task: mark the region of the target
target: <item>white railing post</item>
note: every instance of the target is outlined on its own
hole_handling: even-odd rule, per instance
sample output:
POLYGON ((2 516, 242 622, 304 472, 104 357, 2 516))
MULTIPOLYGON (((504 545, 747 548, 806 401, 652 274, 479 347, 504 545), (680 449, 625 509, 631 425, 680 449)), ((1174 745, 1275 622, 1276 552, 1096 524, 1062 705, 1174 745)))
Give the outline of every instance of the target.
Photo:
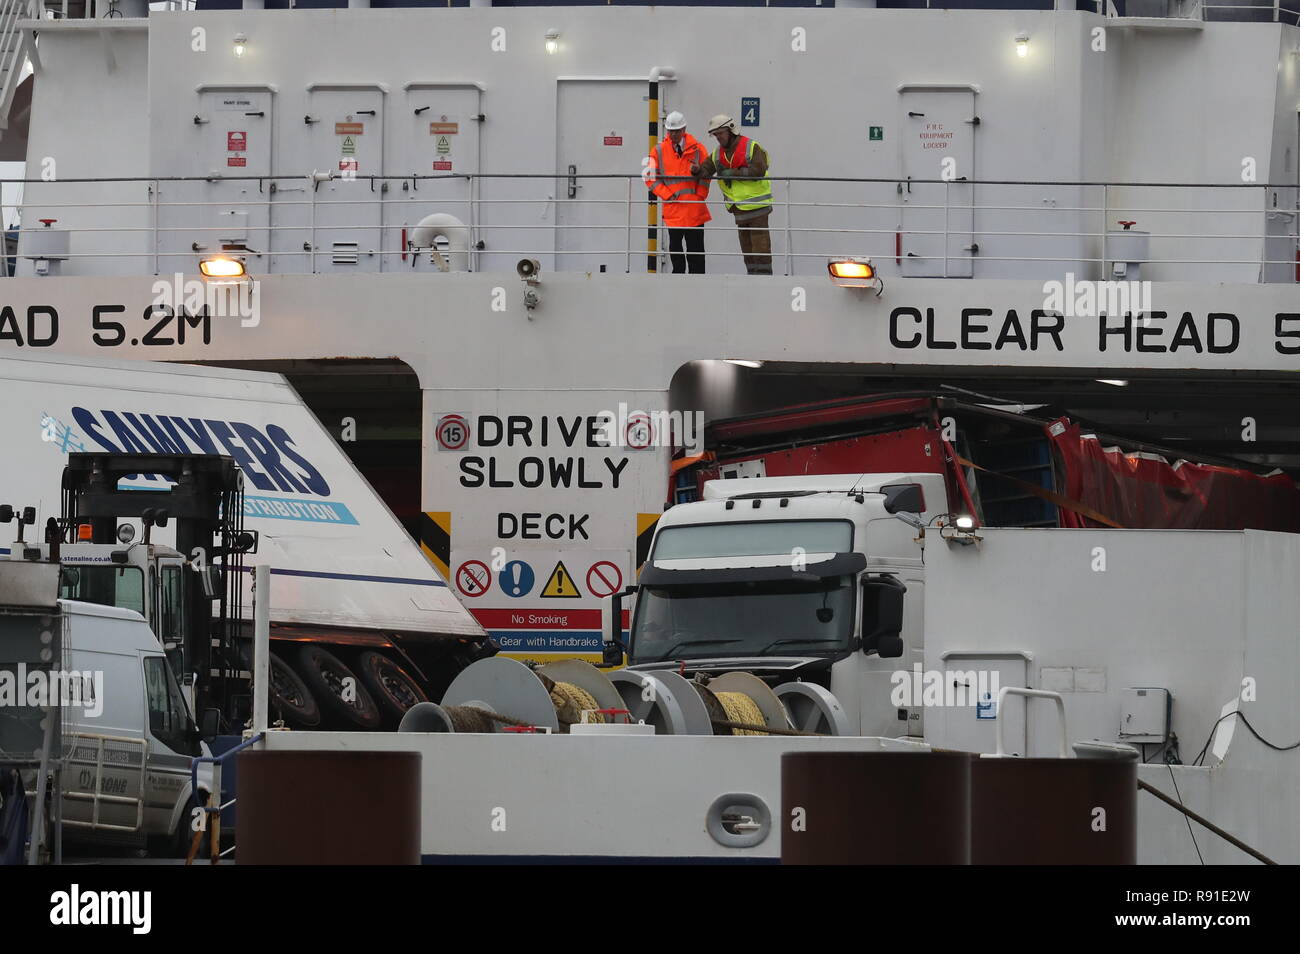
MULTIPOLYGON (((253 701, 253 733, 265 731, 268 726, 270 688, 269 683, 270 652, 269 647, 270 567, 266 564, 260 564, 254 567, 254 634, 253 701)), ((218 787, 218 799, 221 792, 218 787)))
POLYGON ((1107 266, 1107 254, 1108 214, 1108 185, 1102 184, 1103 194, 1101 239, 1101 253, 1100 280, 1104 281, 1108 278, 1106 272, 1107 266))
POLYGON ((154 180, 152 184, 152 238, 154 269, 155 276, 159 275, 160 266, 159 251, 159 219, 160 185, 158 180, 154 180))
POLYGON ((787 277, 793 275, 792 237, 792 190, 793 180, 788 178, 785 182, 786 188, 786 257, 787 261, 786 270, 787 277))
POLYGON ((950 188, 951 180, 945 180, 944 209, 943 248, 943 259, 944 263, 943 278, 949 277, 949 252, 950 188))
POLYGON ((630 274, 631 267, 632 221, 632 204, 633 186, 632 181, 629 177, 627 181, 626 230, 625 245, 626 256, 625 267, 625 272, 630 274))

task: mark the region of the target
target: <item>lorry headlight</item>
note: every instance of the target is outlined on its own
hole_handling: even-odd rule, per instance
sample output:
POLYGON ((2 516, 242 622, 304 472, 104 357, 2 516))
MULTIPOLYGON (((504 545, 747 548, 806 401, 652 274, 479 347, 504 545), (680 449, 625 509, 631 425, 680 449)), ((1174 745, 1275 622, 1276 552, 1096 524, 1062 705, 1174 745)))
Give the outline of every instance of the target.
POLYGON ((135 530, 133 526, 128 524, 118 526, 116 534, 118 540, 123 544, 128 544, 135 538, 135 530))

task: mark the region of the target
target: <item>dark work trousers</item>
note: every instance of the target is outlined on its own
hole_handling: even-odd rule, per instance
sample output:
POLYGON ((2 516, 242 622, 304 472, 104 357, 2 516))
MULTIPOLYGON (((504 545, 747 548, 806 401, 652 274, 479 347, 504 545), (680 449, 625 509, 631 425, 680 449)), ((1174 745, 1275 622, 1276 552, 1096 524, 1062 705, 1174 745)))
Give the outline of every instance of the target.
POLYGON ((686 228, 669 228, 669 248, 672 271, 675 275, 685 272, 693 274, 705 274, 704 233, 703 227, 688 227, 686 228), (683 255, 683 244, 686 248, 683 255))
POLYGON ((735 215, 739 233, 739 240, 747 272, 752 275, 772 275, 771 240, 768 228, 771 211, 769 207, 760 210, 738 211, 735 215))

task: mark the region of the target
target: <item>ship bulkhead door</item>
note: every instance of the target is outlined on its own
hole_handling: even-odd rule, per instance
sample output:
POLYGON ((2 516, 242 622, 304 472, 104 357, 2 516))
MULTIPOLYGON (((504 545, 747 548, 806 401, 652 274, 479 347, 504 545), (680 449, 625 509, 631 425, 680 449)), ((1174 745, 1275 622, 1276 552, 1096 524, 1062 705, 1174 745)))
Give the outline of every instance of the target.
MULTIPOLYGON (((248 257, 249 273, 257 273, 269 250, 269 212, 271 159, 272 93, 268 91, 239 91, 205 90, 200 95, 199 122, 191 126, 197 134, 197 167, 192 174, 206 176, 208 181, 174 184, 186 197, 167 198, 170 183, 163 183, 163 208, 170 208, 178 220, 159 224, 182 228, 182 232, 160 231, 160 235, 182 235, 185 247, 194 242, 206 253, 221 251, 222 245, 243 245, 255 254, 248 257)), ((160 259, 160 273, 197 271, 191 255, 160 259)), ((170 251, 191 251, 173 247, 170 251)), ((174 238, 159 241, 174 243, 174 238)))
POLYGON ((913 277, 971 277, 973 273, 973 186, 969 183, 974 177, 974 94, 968 90, 923 90, 905 89, 901 96, 902 179, 900 183, 902 275, 913 277))
MULTIPOLYGON (((429 84, 408 87, 404 115, 406 133, 401 171, 423 178, 391 183, 389 197, 401 199, 404 204, 395 206, 392 220, 397 230, 405 228, 409 239, 411 229, 424 217, 436 213, 450 213, 471 229, 471 246, 480 210, 473 207, 479 184, 469 177, 479 173, 480 89, 470 86, 445 87, 429 84)), ((427 272, 432 268, 425 253, 413 262, 411 256, 386 256, 384 270, 411 269, 427 272)), ((490 223, 495 220, 489 210, 485 216, 490 223)), ((516 255, 510 261, 511 266, 521 256, 516 255)), ((492 208, 489 194, 487 209, 492 208)))
POLYGON ((645 270, 646 189, 641 179, 641 161, 647 154, 646 82, 634 80, 561 80, 558 85, 557 178, 555 185, 556 265, 557 270, 622 273, 628 270, 628 244, 632 243, 635 272, 645 270))
MULTIPOLYGON (((370 177, 383 175, 383 92, 377 87, 349 89, 313 88, 308 98, 309 136, 309 161, 313 170, 333 172, 332 180, 320 182, 314 193, 314 225, 311 229, 314 273, 379 272, 384 248, 382 222, 382 181, 370 177)), ((390 242, 388 251, 398 252, 397 242, 390 242)))

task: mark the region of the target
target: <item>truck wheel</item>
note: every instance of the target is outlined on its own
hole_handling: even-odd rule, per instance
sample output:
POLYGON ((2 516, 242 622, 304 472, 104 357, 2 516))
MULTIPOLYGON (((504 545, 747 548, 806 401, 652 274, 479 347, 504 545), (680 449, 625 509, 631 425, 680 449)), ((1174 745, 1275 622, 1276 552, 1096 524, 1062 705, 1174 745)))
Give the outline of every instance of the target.
POLYGON ((429 701, 414 679, 392 659, 378 652, 367 651, 358 656, 357 665, 363 683, 386 714, 399 721, 411 707, 419 703, 429 701))
POLYGON ((271 696, 282 718, 289 724, 306 729, 319 726, 321 719, 320 709, 312 693, 294 670, 276 655, 272 654, 270 658, 270 684, 271 696))
POLYGON ((302 647, 298 659, 298 669, 307 685, 316 695, 325 710, 353 726, 365 729, 377 729, 382 721, 378 707, 358 676, 337 657, 321 647, 309 644, 302 647))

